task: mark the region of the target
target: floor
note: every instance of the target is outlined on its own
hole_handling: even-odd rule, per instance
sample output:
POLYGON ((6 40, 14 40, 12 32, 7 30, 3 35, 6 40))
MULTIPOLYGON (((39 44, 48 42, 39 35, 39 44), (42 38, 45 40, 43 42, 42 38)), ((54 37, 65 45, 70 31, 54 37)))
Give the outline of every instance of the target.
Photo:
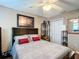
MULTIPOLYGON (((76 53, 75 55, 75 59, 79 59, 79 54, 76 53)), ((1 59, 12 59, 12 57, 7 57, 9 58, 0 58, 1 59)))
POLYGON ((1 59, 12 59, 12 57, 8 57, 6 58, 0 58, 1 59))
POLYGON ((1 58, 4 59, 13 59, 10 57, 6 58, 1 58))
POLYGON ((79 54, 76 53, 75 55, 75 59, 79 59, 79 54))

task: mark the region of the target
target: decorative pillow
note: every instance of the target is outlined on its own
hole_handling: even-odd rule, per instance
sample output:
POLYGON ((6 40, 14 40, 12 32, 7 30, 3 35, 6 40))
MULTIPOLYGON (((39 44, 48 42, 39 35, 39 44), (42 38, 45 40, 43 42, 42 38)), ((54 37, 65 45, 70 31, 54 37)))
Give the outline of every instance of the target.
POLYGON ((32 40, 35 41, 39 41, 40 39, 40 37, 32 37, 32 40))
POLYGON ((21 38, 23 39, 19 39, 19 44, 22 44, 29 43, 29 42, 28 38, 21 38))
POLYGON ((33 34, 29 35, 29 36, 31 40, 32 42, 33 40, 32 36, 33 37, 39 37, 40 39, 39 35, 35 34, 33 34))
POLYGON ((30 39, 29 38, 27 35, 21 35, 19 36, 15 36, 14 39, 17 44, 18 44, 19 39, 26 38, 30 39))

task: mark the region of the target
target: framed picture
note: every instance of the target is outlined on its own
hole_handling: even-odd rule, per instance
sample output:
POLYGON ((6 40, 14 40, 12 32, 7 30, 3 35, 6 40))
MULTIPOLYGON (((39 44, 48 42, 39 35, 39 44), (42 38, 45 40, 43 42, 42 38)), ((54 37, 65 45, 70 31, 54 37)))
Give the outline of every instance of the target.
POLYGON ((17 26, 20 27, 25 27, 30 28, 34 28, 34 17, 27 16, 19 14, 17 14, 17 26))

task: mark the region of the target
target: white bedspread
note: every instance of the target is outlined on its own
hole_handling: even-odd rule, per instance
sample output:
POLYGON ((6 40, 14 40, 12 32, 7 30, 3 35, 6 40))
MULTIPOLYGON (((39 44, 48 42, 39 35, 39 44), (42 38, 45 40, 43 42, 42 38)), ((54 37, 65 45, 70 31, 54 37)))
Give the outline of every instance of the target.
POLYGON ((16 53, 14 52, 12 52, 12 55, 15 56, 15 55, 17 56, 13 58, 16 59, 61 59, 71 50, 68 48, 54 43, 51 43, 47 41, 42 40, 40 41, 32 42, 25 44, 20 44, 22 45, 17 44, 14 46, 13 51, 16 51, 16 53))

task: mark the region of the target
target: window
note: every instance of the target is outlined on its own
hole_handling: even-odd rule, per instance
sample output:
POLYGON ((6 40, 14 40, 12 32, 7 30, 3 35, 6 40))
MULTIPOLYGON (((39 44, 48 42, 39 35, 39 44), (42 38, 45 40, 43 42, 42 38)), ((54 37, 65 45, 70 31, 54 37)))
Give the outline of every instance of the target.
POLYGON ((73 26, 72 24, 73 28, 73 31, 78 31, 79 30, 79 26, 78 19, 73 19, 73 26))

